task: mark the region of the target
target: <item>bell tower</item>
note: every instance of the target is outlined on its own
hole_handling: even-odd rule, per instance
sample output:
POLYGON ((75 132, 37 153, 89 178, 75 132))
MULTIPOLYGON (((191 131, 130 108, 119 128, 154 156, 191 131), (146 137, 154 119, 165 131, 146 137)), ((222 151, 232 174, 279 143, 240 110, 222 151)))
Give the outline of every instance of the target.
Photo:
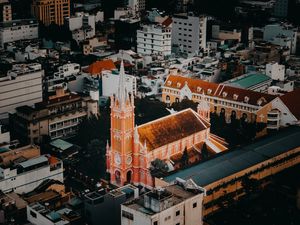
POLYGON ((107 146, 107 170, 110 174, 110 182, 121 187, 124 183, 128 183, 132 182, 133 176, 132 164, 133 160, 134 136, 134 126, 135 122, 134 109, 134 98, 133 94, 129 94, 126 89, 124 65, 122 60, 120 68, 118 90, 117 95, 111 96, 111 140, 110 146, 107 146))

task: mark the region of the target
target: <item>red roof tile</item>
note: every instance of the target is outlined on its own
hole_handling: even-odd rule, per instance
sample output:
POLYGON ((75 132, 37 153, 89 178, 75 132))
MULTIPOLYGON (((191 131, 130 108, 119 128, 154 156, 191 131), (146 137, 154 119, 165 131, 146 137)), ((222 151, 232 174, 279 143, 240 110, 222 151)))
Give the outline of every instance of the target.
POLYGON ((172 115, 167 116, 145 124, 138 127, 138 131, 142 145, 146 141, 147 146, 149 151, 153 150, 168 144, 189 136, 193 134, 201 131, 207 129, 211 125, 206 121, 202 120, 198 114, 191 109, 187 109, 172 115))
POLYGON ((252 105, 258 105, 259 100, 262 106, 273 100, 276 96, 268 94, 253 91, 224 85, 225 84, 218 84, 205 81, 198 79, 194 79, 181 76, 169 75, 166 81, 164 86, 176 89, 181 89, 187 84, 190 90, 194 93, 200 94, 204 92, 205 95, 212 96, 229 100, 240 102, 245 102, 245 97, 249 98, 248 103, 252 105))
POLYGON ((116 67, 113 61, 111 60, 101 60, 103 61, 98 61, 90 65, 85 71, 86 72, 87 72, 93 75, 98 75, 104 70, 112 70, 116 69, 116 67))
POLYGON ((300 88, 299 88, 280 97, 280 98, 283 102, 288 108, 295 117, 299 120, 300 120, 300 88))

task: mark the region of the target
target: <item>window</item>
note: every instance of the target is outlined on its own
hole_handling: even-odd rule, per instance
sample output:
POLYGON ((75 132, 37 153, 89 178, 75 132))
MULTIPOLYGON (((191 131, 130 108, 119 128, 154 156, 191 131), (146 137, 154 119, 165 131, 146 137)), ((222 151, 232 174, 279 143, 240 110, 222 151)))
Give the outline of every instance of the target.
POLYGON ((153 224, 154 225, 158 225, 158 221, 154 221, 153 224))
POLYGON ((197 202, 193 203, 193 208, 196 208, 197 206, 197 202))
POLYGON ((180 225, 180 223, 178 223, 175 225, 180 225))
POLYGON ((176 211, 176 216, 179 216, 180 214, 180 210, 176 211))
POLYGON ((30 215, 35 218, 37 218, 37 214, 35 212, 31 211, 30 210, 30 215))
POLYGON ((126 211, 122 211, 122 217, 124 217, 130 220, 133 220, 133 214, 126 211))

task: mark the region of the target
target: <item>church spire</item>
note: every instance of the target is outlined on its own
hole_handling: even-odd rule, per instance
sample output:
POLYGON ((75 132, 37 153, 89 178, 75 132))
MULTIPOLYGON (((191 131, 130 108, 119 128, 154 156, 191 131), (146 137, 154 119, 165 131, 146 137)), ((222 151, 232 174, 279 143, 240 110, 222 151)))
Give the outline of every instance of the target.
POLYGON ((127 93, 125 85, 126 85, 125 80, 125 73, 123 59, 121 62, 119 74, 119 82, 118 93, 118 97, 117 95, 120 105, 125 105, 125 104, 127 97, 127 93))

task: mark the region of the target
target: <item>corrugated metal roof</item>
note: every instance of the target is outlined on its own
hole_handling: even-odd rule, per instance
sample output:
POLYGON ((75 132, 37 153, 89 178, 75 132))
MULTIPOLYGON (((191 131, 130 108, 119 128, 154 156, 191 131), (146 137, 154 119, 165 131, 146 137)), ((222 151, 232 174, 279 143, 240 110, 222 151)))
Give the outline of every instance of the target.
POLYGON ((233 151, 229 151, 210 160, 201 163, 191 167, 184 170, 181 170, 164 178, 165 181, 170 182, 174 181, 178 177, 184 179, 193 179, 198 185, 202 187, 228 176, 273 157, 281 154, 290 150, 300 146, 300 127, 291 127, 276 134, 265 138, 256 142, 245 147, 240 148, 233 151))
POLYGON ((42 156, 35 158, 27 160, 27 161, 19 163, 19 165, 23 167, 24 168, 25 168, 41 163, 49 161, 47 160, 49 159, 45 156, 42 156))
POLYGON ((49 144, 55 147, 64 151, 65 150, 73 146, 74 145, 61 139, 57 139, 53 141, 49 144))

